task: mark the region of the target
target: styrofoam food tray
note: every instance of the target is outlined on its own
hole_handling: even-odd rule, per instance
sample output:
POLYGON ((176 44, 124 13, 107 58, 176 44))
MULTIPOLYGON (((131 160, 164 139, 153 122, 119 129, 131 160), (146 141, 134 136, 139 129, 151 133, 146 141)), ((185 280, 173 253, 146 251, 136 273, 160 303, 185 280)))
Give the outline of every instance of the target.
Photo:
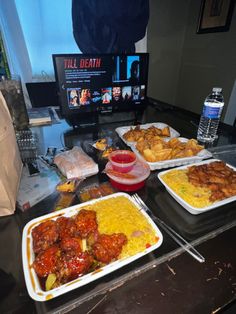
MULTIPOLYGON (((140 129, 147 129, 152 126, 156 127, 157 128, 162 129, 168 126, 170 130, 170 136, 169 138, 179 137, 180 135, 177 131, 168 125, 164 123, 160 122, 156 122, 154 123, 150 123, 139 125, 140 129)), ((134 126, 128 126, 120 127, 116 128, 116 131, 119 136, 126 144, 126 145, 131 146, 135 144, 136 144, 136 142, 132 142, 126 141, 123 137, 123 135, 127 132, 132 128, 133 129, 138 126, 132 125, 134 126)))
POLYGON ((163 238, 162 234, 157 226, 143 209, 126 193, 116 193, 105 197, 69 207, 65 209, 42 216, 32 220, 25 225, 22 238, 22 251, 23 267, 26 284, 29 295, 36 301, 46 301, 51 299, 87 284, 112 272, 134 261, 156 249, 162 244, 163 238), (34 260, 34 255, 32 247, 32 237, 31 233, 33 228, 40 223, 49 219, 56 219, 60 216, 70 217, 78 213, 78 211, 87 205, 91 205, 102 200, 116 197, 123 196, 129 199, 136 206, 138 211, 140 211, 152 227, 158 239, 157 243, 147 248, 143 251, 133 256, 115 261, 99 269, 99 273, 95 271, 84 275, 76 279, 49 291, 42 290, 37 276, 34 270, 31 266, 34 260))
MULTIPOLYGON (((185 165, 192 163, 199 162, 204 159, 210 158, 213 156, 212 155, 208 150, 204 149, 197 154, 196 156, 188 157, 173 159, 166 160, 155 162, 149 162, 145 160, 145 159, 139 152, 136 148, 134 144, 130 147, 137 156, 139 158, 146 162, 149 166, 151 171, 161 169, 180 166, 185 165)), ((187 142, 189 139, 181 137, 177 138, 182 142, 187 142)), ((166 139, 167 142, 170 139, 166 139)))
MULTIPOLYGON (((208 211, 224 205, 234 201, 236 200, 236 196, 230 197, 220 201, 217 201, 211 205, 201 208, 194 207, 189 204, 185 201, 178 195, 162 180, 162 176, 170 171, 174 171, 172 169, 170 170, 163 171, 158 174, 159 179, 173 198, 189 212, 192 214, 196 215, 207 212, 208 211)), ((191 164, 187 166, 178 167, 177 170, 185 169, 191 166, 196 165, 208 164, 214 161, 221 161, 217 159, 208 159, 210 160, 200 162, 196 164, 196 163, 191 164)), ((232 167, 232 166, 228 164, 226 165, 236 171, 236 168, 232 167)))

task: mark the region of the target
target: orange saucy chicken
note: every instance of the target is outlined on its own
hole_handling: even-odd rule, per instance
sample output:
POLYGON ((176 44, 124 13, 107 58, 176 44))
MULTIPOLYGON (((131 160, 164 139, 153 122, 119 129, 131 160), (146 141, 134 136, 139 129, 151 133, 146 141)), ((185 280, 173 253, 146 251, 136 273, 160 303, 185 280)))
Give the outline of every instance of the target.
POLYGON ((96 214, 94 211, 86 210, 82 209, 79 213, 75 219, 76 227, 77 225, 77 230, 80 235, 85 238, 91 234, 92 234, 97 231, 98 226, 96 218, 96 214))
POLYGON ((56 220, 56 222, 57 226, 60 240, 66 237, 72 237, 76 236, 77 232, 77 228, 74 219, 66 217, 61 217, 56 220))
POLYGON ((222 161, 216 161, 208 164, 198 165, 189 167, 187 174, 189 182, 196 186, 205 187, 211 190, 211 194, 210 199, 212 202, 222 200, 229 197, 236 195, 236 171, 226 165, 226 163, 222 161))
POLYGON ((77 278, 101 266, 117 259, 122 251, 122 247, 127 243, 127 238, 124 234, 120 233, 110 235, 102 234, 100 235, 98 231, 98 225, 95 211, 89 210, 81 209, 78 214, 73 217, 60 217, 55 220, 48 220, 41 223, 32 230, 33 246, 33 250, 35 254, 35 259, 32 265, 40 280, 43 290, 50 290, 61 285, 77 278))
POLYGON ((32 233, 33 241, 33 250, 36 254, 40 252, 41 251, 45 250, 55 243, 58 239, 58 235, 59 236, 56 222, 52 220, 49 220, 42 223, 33 229, 32 233))
POLYGON ((93 257, 90 253, 86 252, 75 252, 71 251, 60 255, 62 256, 58 259, 57 268, 57 277, 60 283, 62 283, 62 284, 77 278, 83 274, 87 273, 89 270, 93 262, 93 257))
POLYGON ((33 266, 36 272, 39 277, 45 277, 49 275, 50 273, 54 273, 56 270, 56 266, 58 258, 60 254, 60 250, 58 246, 52 246, 43 251, 41 251, 37 256, 33 264, 33 266))
POLYGON ((93 249, 93 253, 96 259, 101 262, 107 264, 111 262, 112 260, 116 260, 120 254, 122 250, 123 245, 127 243, 127 239, 125 235, 121 233, 116 234, 109 235, 105 234, 100 234, 97 240, 94 244, 92 248, 93 249))

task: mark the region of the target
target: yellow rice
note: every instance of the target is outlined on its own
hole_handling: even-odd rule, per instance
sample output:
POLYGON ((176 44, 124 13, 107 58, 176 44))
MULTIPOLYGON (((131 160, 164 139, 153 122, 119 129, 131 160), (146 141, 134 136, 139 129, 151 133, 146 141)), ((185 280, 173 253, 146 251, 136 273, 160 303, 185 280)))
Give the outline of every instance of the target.
POLYGON ((149 246, 155 244, 158 240, 154 230, 145 217, 140 213, 138 209, 130 200, 123 196, 116 196, 118 197, 111 198, 97 202, 89 206, 83 207, 83 208, 96 211, 98 224, 98 229, 100 233, 110 234, 115 233, 124 233, 127 237, 128 240, 126 245, 124 246, 119 258, 125 258, 136 254, 145 250, 149 246), (138 231, 142 231, 140 235, 135 237, 133 233, 138 231))
POLYGON ((172 170, 161 176, 162 179, 167 185, 172 190, 181 198, 190 205, 197 208, 202 208, 211 205, 212 203, 209 199, 211 192, 209 189, 195 186, 188 181, 187 173, 187 169, 183 169, 185 170, 172 170))

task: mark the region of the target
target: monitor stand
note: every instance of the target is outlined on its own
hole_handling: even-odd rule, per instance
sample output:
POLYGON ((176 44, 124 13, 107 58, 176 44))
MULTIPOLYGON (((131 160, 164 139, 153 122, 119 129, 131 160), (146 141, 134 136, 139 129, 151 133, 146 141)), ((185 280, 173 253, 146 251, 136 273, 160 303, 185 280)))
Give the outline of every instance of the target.
POLYGON ((101 113, 100 114, 97 112, 74 115, 66 117, 65 118, 65 119, 69 125, 73 127, 74 130, 79 130, 83 132, 83 129, 97 129, 98 126, 104 124, 118 123, 134 121, 139 122, 142 116, 143 110, 136 110, 132 111, 123 111, 119 112, 101 113))
POLYGON ((97 113, 93 113, 91 114, 85 114, 81 115, 81 114, 69 116, 65 118, 66 122, 75 129, 79 128, 80 129, 87 128, 91 128, 96 127, 99 122, 98 121, 98 115, 97 113))
POLYGON ((119 123, 122 122, 135 121, 139 120, 141 114, 140 111, 132 111, 128 112, 112 112, 114 113, 104 115, 104 114, 98 116, 98 123, 101 124, 119 123))

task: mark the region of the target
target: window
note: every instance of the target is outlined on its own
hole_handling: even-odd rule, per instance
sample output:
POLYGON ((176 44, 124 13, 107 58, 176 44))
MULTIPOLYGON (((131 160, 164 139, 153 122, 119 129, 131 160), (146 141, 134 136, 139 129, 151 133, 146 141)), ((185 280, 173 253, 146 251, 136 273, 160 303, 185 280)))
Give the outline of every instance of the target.
POLYGON ((52 54, 57 53, 81 53, 73 37, 71 11, 71 0, 36 0, 32 1, 18 0, 9 0, 2 2, 0 10, 0 23, 7 52, 10 69, 13 74, 20 74, 25 82, 34 80, 53 79, 54 73, 52 59, 52 54))

